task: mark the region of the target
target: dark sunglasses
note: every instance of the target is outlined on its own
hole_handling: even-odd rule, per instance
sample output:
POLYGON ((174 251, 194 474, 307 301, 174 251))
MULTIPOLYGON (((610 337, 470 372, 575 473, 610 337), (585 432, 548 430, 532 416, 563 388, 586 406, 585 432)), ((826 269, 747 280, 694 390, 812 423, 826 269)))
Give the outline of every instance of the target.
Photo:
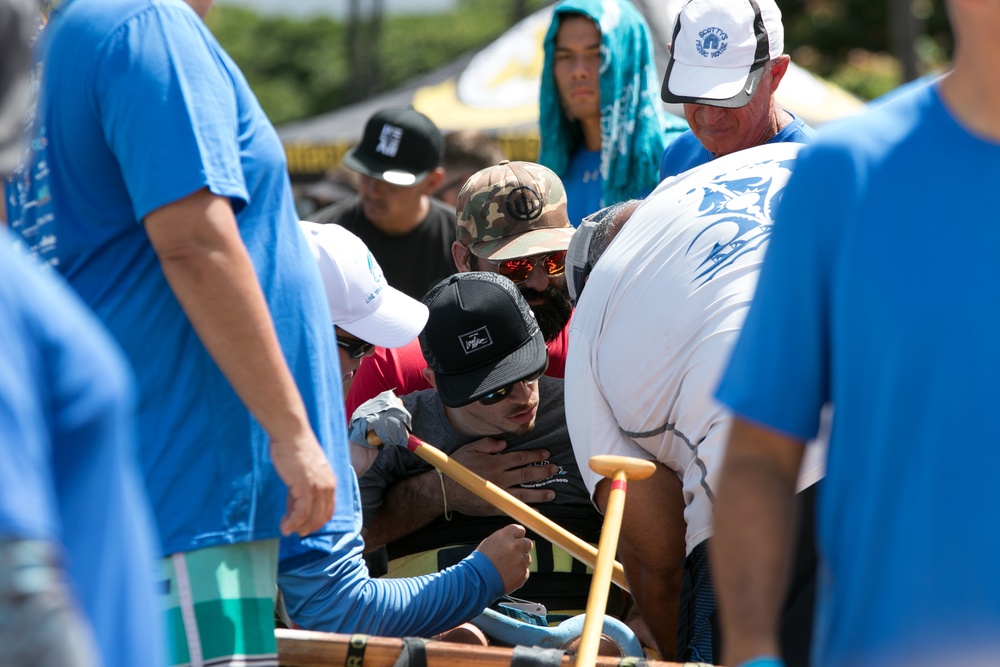
POLYGON ((567 251, 563 250, 540 256, 526 257, 495 261, 498 273, 508 278, 515 283, 520 283, 529 279, 533 272, 537 263, 541 263, 543 269, 548 276, 553 277, 562 275, 565 270, 567 251))
POLYGON ((337 345, 346 352, 351 359, 359 359, 363 357, 375 347, 374 344, 359 340, 345 338, 338 335, 336 338, 337 345))
POLYGON ((530 384, 536 382, 543 374, 546 369, 544 366, 540 371, 528 377, 523 378, 503 386, 493 391, 478 399, 479 403, 486 406, 493 405, 503 401, 509 396, 515 385, 521 383, 530 384))

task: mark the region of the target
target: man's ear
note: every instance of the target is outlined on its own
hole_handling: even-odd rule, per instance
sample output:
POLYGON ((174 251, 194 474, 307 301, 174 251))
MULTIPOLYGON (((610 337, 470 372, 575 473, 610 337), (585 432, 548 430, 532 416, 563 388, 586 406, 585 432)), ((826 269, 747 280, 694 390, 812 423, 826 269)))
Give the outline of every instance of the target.
POLYGON ((436 390, 436 376, 431 368, 428 367, 423 369, 422 373, 425 380, 436 390))
POLYGON ((466 245, 458 241, 453 242, 451 249, 453 260, 459 272, 468 272, 472 270, 470 265, 469 256, 471 252, 470 248, 466 245))
POLYGON ((786 54, 783 54, 776 58, 771 68, 771 80, 770 89, 773 94, 786 73, 790 63, 790 56, 786 54))
POLYGON ((422 184, 423 192, 426 195, 430 196, 437 191, 442 183, 445 176, 445 171, 441 166, 428 173, 422 184))

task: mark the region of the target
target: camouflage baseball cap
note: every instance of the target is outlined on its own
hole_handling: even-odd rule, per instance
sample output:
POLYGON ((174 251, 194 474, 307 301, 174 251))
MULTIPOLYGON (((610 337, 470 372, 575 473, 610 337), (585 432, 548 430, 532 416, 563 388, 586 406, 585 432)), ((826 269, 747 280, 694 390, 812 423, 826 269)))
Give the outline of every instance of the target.
POLYGON ((484 169, 471 176, 459 193, 457 201, 457 240, 470 247, 474 254, 485 259, 498 260, 517 258, 567 249, 574 231, 569 222, 567 214, 567 199, 564 187, 558 176, 546 167, 531 162, 512 162, 504 160, 495 166, 484 169))

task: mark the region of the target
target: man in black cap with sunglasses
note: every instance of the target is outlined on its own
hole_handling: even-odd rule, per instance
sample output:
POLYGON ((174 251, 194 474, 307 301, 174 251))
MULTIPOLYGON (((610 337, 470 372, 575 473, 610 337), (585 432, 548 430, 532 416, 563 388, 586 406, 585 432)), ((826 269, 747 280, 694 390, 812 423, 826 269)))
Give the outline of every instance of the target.
MULTIPOLYGON (((550 169, 534 163, 502 161, 497 165, 479 171, 466 182, 458 196, 457 240, 451 245, 451 253, 459 271, 487 271, 506 276, 514 282, 535 316, 548 349, 548 376, 562 379, 568 345, 568 325, 573 308, 564 276, 566 252, 574 231, 567 216, 567 196, 561 180, 550 169)), ((416 346, 411 345, 393 350, 379 350, 360 367, 347 400, 348 412, 384 390, 391 389, 400 395, 429 387, 422 374, 427 365, 416 346)))
POLYGON ((417 300, 435 283, 456 271, 449 248, 455 237, 455 214, 451 208, 431 196, 443 182, 444 172, 440 165, 443 153, 443 139, 439 130, 428 117, 410 107, 381 109, 368 120, 361 142, 344 155, 344 165, 359 174, 357 195, 309 216, 313 222, 339 224, 362 239, 384 270, 388 283, 417 300))
MULTIPOLYGON (((434 287, 423 299, 429 310, 429 321, 420 336, 420 345, 429 367, 423 373, 433 388, 401 397, 412 418, 412 432, 527 503, 539 503, 538 510, 583 539, 596 543, 602 520, 590 502, 570 444, 563 406, 563 381, 543 376, 549 358, 543 335, 529 305, 511 280, 491 272, 457 273, 434 287)), ((499 511, 438 472, 403 447, 386 447, 360 481, 368 550, 387 545, 390 576, 406 576, 435 572, 464 558, 483 538, 511 521, 499 511)), ((535 536, 532 561, 538 569, 515 595, 561 610, 583 609, 590 579, 583 566, 559 548, 535 536)), ((612 611, 619 611, 620 600, 612 595, 612 611)))

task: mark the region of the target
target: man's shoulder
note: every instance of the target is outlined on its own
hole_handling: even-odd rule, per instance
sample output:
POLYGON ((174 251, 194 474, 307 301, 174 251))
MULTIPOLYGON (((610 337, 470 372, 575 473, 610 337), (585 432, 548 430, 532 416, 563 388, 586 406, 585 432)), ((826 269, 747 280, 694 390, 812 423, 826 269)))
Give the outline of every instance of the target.
POLYGON ((538 417, 533 435, 528 437, 529 440, 534 439, 553 432, 568 432, 565 413, 565 401, 564 380, 543 375, 539 380, 539 400, 538 417))
POLYGON ((424 219, 421 226, 425 227, 429 225, 437 228, 447 233, 454 235, 456 231, 456 213, 455 209, 444 202, 432 197, 429 198, 430 204, 427 215, 424 219))
POLYGON ((712 155, 708 152, 690 129, 680 134, 665 147, 660 164, 660 180, 676 175, 712 160, 712 155))
POLYGON ((442 404, 440 397, 435 389, 430 388, 411 392, 398 397, 403 403, 407 410, 412 412, 415 409, 427 407, 434 407, 442 404))
POLYGON ((664 155, 674 155, 686 153, 703 146, 690 128, 684 131, 679 133, 674 140, 669 143, 664 150, 664 155))
POLYGON ((932 85, 925 89, 915 91, 858 115, 836 120, 824 125, 822 130, 802 153, 799 163, 811 165, 821 162, 835 162, 839 169, 848 169, 849 165, 877 164, 887 160, 910 160, 898 147, 902 144, 924 143, 929 149, 942 143, 941 137, 958 127, 953 121, 949 124, 947 112, 932 85))
POLYGON ((804 143, 811 143, 816 135, 815 129, 810 126, 802 119, 786 110, 792 119, 785 127, 781 129, 769 143, 787 142, 804 143))
POLYGON ((416 436, 426 439, 430 437, 441 438, 443 430, 449 436, 457 433, 450 425, 445 416, 443 403, 436 389, 430 388, 411 392, 399 397, 405 407, 412 417, 412 431, 416 436))
POLYGON ((360 204, 360 197, 353 196, 323 208, 309 215, 308 221, 324 224, 338 224, 353 231, 352 227, 365 219, 360 204))
POLYGON ((539 379, 540 401, 543 404, 561 402, 563 401, 565 384, 563 378, 552 377, 547 375, 542 375, 539 379))
POLYGON ((433 197, 429 198, 430 205, 429 216, 433 215, 437 216, 441 215, 455 219, 456 215, 456 211, 455 208, 445 202, 433 197))
POLYGON ((155 15, 158 23, 169 25, 172 30, 181 30, 185 27, 201 33, 201 21, 183 0, 161 0, 157 2, 150 2, 146 0, 103 0, 101 1, 63 3, 65 7, 57 8, 60 21, 52 23, 59 32, 65 31, 73 33, 73 48, 78 49, 81 44, 80 40, 103 41, 108 35, 128 26, 149 26, 149 22, 136 22, 135 18, 140 15, 155 15))

